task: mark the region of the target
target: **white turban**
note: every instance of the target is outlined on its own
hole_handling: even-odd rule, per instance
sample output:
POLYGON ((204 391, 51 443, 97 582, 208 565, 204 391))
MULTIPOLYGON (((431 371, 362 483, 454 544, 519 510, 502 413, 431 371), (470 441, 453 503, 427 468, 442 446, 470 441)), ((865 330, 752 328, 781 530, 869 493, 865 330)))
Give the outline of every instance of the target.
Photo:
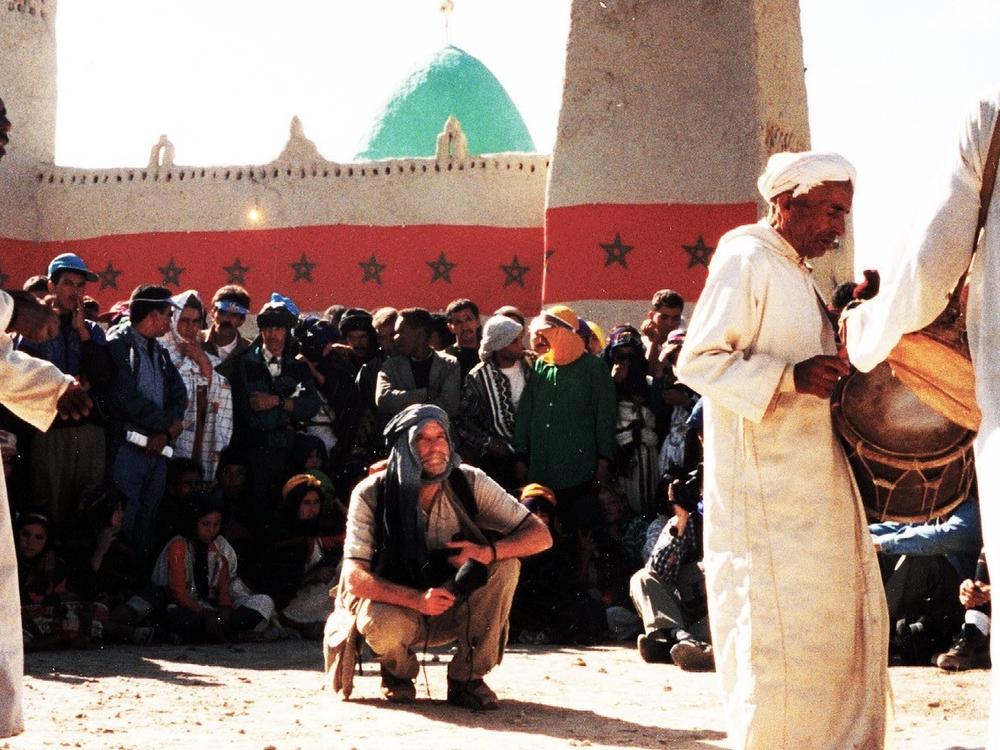
POLYGON ((852 164, 842 156, 836 153, 808 152, 782 152, 773 154, 769 159, 764 172, 758 179, 757 184, 760 193, 768 202, 780 194, 791 190, 794 197, 808 192, 822 183, 833 182, 855 181, 856 171, 852 164))
POLYGON ((507 346, 517 339, 523 331, 523 326, 513 319, 503 315, 495 315, 488 319, 483 328, 479 354, 482 361, 488 361, 493 353, 507 346))

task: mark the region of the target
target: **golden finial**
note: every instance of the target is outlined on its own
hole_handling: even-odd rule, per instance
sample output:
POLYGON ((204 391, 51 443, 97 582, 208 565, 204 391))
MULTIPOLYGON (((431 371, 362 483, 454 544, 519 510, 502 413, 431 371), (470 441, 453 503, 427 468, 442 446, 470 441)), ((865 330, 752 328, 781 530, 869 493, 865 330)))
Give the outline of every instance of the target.
POLYGON ((454 9, 454 5, 453 0, 442 0, 439 9, 443 16, 444 22, 444 41, 447 45, 449 41, 449 18, 454 9))

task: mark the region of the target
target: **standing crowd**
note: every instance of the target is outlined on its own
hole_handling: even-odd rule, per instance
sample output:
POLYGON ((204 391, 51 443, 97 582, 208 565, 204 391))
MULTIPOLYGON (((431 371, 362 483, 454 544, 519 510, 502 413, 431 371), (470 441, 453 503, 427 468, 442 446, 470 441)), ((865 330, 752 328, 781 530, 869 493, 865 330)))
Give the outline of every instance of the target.
POLYGON ((510 612, 511 638, 524 643, 586 643, 637 638, 644 659, 676 662, 693 669, 712 668, 697 536, 698 490, 667 490, 698 467, 700 443, 687 437, 697 394, 677 382, 674 367, 682 341, 683 299, 669 289, 655 293, 646 320, 604 331, 560 305, 531 320, 509 305, 486 317, 470 299, 457 299, 441 314, 418 308, 364 310, 333 305, 321 315, 303 315, 291 299, 276 293, 256 309, 244 288, 229 284, 204 297, 194 289, 176 295, 160 285, 142 285, 105 313, 85 294, 95 275, 80 256, 64 252, 24 286, 59 315, 58 332, 43 342, 14 337, 17 349, 51 363, 86 388, 95 405, 85 417, 59 419, 44 433, 3 410, 0 437, 13 516, 26 650, 80 646, 109 638, 142 644, 157 640, 320 638, 335 601, 330 594, 340 578, 352 494, 360 481, 383 467, 391 449, 386 426, 409 408, 434 405, 447 417, 452 448, 464 464, 476 467, 541 520, 556 543, 524 560, 510 612), (675 518, 681 512, 691 533, 678 535, 675 518), (245 336, 254 308, 257 336, 245 336))

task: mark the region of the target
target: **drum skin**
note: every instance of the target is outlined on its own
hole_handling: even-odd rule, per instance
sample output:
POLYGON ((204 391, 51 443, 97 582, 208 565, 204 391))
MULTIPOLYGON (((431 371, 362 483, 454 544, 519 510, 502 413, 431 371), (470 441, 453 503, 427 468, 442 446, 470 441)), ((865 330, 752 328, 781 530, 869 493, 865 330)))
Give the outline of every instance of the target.
POLYGON ((889 364, 883 363, 868 373, 853 372, 839 383, 833 394, 831 407, 834 426, 843 444, 862 497, 870 521, 924 522, 949 513, 968 497, 974 477, 973 442, 976 433, 945 418, 927 405, 894 376, 889 364))
POLYGON ((972 431, 978 431, 982 416, 976 398, 974 373, 964 329, 954 324, 935 322, 920 331, 904 335, 887 359, 895 376, 926 404, 946 418, 972 431))

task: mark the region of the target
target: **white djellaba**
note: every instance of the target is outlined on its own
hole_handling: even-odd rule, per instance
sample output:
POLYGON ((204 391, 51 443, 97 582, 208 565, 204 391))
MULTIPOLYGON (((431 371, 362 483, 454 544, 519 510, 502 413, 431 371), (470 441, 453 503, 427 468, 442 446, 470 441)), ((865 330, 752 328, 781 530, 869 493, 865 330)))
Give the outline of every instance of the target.
MULTIPOLYGON (((4 472, 0 464, 0 737, 12 736, 23 731, 22 694, 23 670, 23 651, 17 566, 4 472)), ((12 337, 5 332, 10 324, 14 309, 13 298, 0 290, 0 402, 17 416, 42 431, 46 431, 56 417, 58 400, 73 379, 50 363, 14 350, 12 337)))
POLYGON ((857 488, 832 423, 829 400, 795 392, 792 366, 816 355, 836 355, 835 337, 806 262, 766 221, 734 229, 722 238, 710 266, 706 286, 693 314, 678 362, 678 379, 704 396, 704 557, 712 637, 731 747, 773 750, 781 748, 881 748, 885 742, 892 700, 887 671, 888 618, 878 567, 857 488))

